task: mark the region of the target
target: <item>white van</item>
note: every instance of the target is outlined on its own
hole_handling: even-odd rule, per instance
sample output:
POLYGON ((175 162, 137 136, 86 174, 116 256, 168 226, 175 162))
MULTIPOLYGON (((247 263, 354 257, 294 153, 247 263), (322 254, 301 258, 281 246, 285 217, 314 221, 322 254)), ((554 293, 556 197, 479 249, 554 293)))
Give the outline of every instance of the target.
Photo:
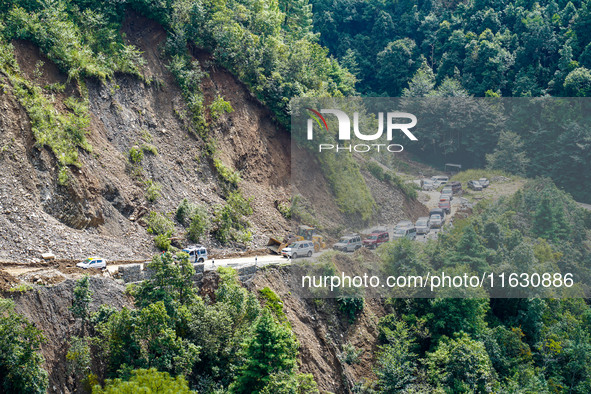
POLYGON ((342 237, 338 242, 333 245, 333 249, 336 250, 346 252, 353 252, 362 246, 361 236, 354 234, 348 236, 342 237))
POLYGON ((439 186, 444 185, 449 182, 449 178, 448 176, 440 175, 435 175, 437 176, 432 176, 431 179, 439 186))
POLYGON ((195 263, 201 263, 206 262, 204 261, 208 259, 208 253, 206 248, 201 245, 197 244, 199 245, 192 245, 182 250, 190 256, 190 261, 194 262, 195 263))

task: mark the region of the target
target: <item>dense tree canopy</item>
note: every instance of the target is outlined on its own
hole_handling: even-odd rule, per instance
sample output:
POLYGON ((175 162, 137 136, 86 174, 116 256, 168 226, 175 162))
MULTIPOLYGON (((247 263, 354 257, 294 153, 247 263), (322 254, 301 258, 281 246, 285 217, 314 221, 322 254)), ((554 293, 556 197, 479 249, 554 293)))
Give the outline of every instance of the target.
MULTIPOLYGON (((588 354, 582 350, 591 346, 589 318, 591 309, 586 300, 578 298, 546 299, 537 298, 497 299, 467 297, 469 298, 395 299, 389 301, 393 312, 380 320, 380 339, 383 344, 376 368, 378 392, 481 392, 514 392, 539 393, 562 392, 584 393, 591 387, 588 354)), ((467 271, 574 272, 580 283, 588 283, 590 271, 587 266, 590 254, 585 244, 588 240, 589 224, 585 218, 589 216, 565 193, 557 189, 549 179, 540 179, 529 183, 512 197, 480 206, 475 214, 467 219, 455 222, 453 228, 433 243, 413 243, 398 241, 381 248, 384 270, 389 273, 393 266, 402 271, 411 262, 421 261, 423 272, 440 268, 451 273, 456 265, 467 271)), ((513 294, 507 289, 504 296, 513 294)))
MULTIPOLYGON (((552 96, 589 97, 591 93, 591 10, 591 3, 586 0, 576 2, 547 0, 537 2, 517 1, 436 1, 415 2, 313 0, 314 29, 320 34, 320 42, 359 80, 355 88, 364 95, 420 97, 430 96, 523 97, 552 96)), ((544 114, 540 114, 540 122, 529 128, 507 129, 502 133, 485 128, 470 130, 462 137, 440 134, 435 127, 420 136, 420 150, 413 151, 422 159, 436 165, 452 159, 467 166, 484 167, 486 154, 490 155, 490 166, 529 176, 550 176, 557 184, 573 194, 580 201, 591 201, 591 179, 587 178, 591 137, 588 119, 584 130, 572 123, 566 127, 556 124, 549 125, 544 114), (521 133, 517 137, 510 132, 521 133)))
POLYGON ((14 301, 0 298, 0 391, 19 393, 45 393, 48 387, 48 378, 47 373, 42 367, 44 360, 39 351, 41 344, 45 339, 41 331, 25 318, 14 311, 14 301))
POLYGON ((154 368, 149 370, 143 369, 134 370, 129 380, 116 379, 107 381, 104 388, 98 385, 94 386, 92 392, 94 394, 122 394, 149 393, 169 393, 188 394, 196 392, 190 390, 186 381, 181 375, 173 379, 167 372, 160 372, 154 368))
POLYGON ((385 2, 310 0, 313 6, 314 28, 320 35, 320 42, 331 50, 359 79, 358 89, 364 94, 397 96, 405 88, 424 60, 433 71, 439 85, 447 78, 455 78, 472 94, 483 97, 487 91, 499 92, 504 96, 576 95, 585 91, 591 51, 589 30, 591 19, 589 2, 560 2, 552 1, 530 2, 491 1, 455 2, 432 1, 424 2, 403 1, 394 3, 385 2))

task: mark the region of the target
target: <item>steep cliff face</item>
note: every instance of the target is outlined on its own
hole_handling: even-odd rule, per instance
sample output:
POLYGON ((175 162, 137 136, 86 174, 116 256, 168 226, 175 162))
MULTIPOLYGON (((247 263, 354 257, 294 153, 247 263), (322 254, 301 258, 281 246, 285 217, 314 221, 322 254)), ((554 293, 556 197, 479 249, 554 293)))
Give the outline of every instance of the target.
MULTIPOLYGON (((363 310, 352 324, 340 311, 334 299, 317 300, 301 298, 296 295, 298 289, 290 288, 286 279, 289 274, 286 267, 269 267, 248 280, 246 285, 248 289, 258 295, 261 288, 268 287, 281 298, 284 312, 299 343, 298 369, 301 373, 312 373, 321 392, 350 393, 355 384, 373 376, 372 368, 375 362, 379 318, 387 313, 383 300, 366 300, 363 310), (357 361, 347 363, 344 348, 351 344, 359 353, 357 361)), ((49 393, 74 393, 80 386, 68 369, 66 355, 70 347, 70 337, 88 335, 88 326, 84 327, 81 320, 75 318, 69 308, 72 304, 75 279, 67 279, 53 286, 36 286, 30 291, 6 293, 2 296, 14 299, 17 311, 42 330, 47 340, 40 349, 45 359, 44 367, 49 373, 49 393)), ((97 274, 90 277, 90 289, 92 293, 91 312, 96 311, 100 305, 105 304, 120 309, 124 307, 133 308, 133 300, 125 294, 125 286, 110 278, 104 278, 97 274)), ((218 286, 219 278, 216 272, 208 272, 199 284, 200 294, 206 299, 214 293, 218 286)))
MULTIPOLYGON (((29 261, 44 252, 53 252, 58 258, 77 259, 93 254, 99 254, 111 260, 146 258, 156 252, 151 235, 146 233, 142 217, 151 211, 171 214, 183 199, 203 205, 212 215, 216 206, 224 203, 224 190, 205 141, 190 132, 189 110, 176 80, 167 67, 170 61, 164 54, 166 32, 157 22, 129 12, 122 27, 125 39, 139 49, 145 62, 142 71, 144 79, 122 73, 107 81, 85 80, 90 116, 87 139, 93 151, 78 150, 80 166, 69 166, 70 176, 68 182, 59 182, 58 159, 51 149, 36 142, 29 115, 20 103, 8 76, 0 72, 3 89, 0 95, 0 164, 3 176, 0 180, 0 260, 29 261), (159 197, 154 203, 146 199, 149 184, 160 185, 159 197), (141 163, 130 164, 129 153, 131 149, 145 149, 141 163)), ((211 55, 196 48, 188 49, 204 73, 201 82, 208 136, 215 145, 215 156, 230 170, 239 171, 242 179, 238 187, 244 196, 252 199, 253 214, 248 219, 253 237, 252 247, 257 248, 265 245, 270 235, 283 237, 289 230, 289 223, 277 208, 290 202, 291 145, 289 132, 276 123, 271 112, 257 100, 245 85, 217 63, 211 55), (224 98, 234 109, 213 119, 209 107, 218 96, 224 98)), ((13 47, 21 75, 33 84, 43 88, 43 93, 57 110, 67 114, 67 98, 80 96, 81 87, 71 81, 29 41, 14 41, 13 47), (62 89, 47 89, 61 84, 62 89)), ((322 206, 317 212, 311 212, 320 228, 349 228, 348 220, 340 211, 326 179, 321 172, 317 172, 302 191, 304 204, 322 206)), ((382 211, 380 221, 393 221, 401 219, 392 210, 412 217, 419 216, 413 201, 407 201, 400 192, 373 179, 371 190, 382 211)), ((311 157, 292 170, 300 177, 315 171, 311 157)), ((223 247, 210 237, 205 242, 213 250, 223 247)), ((181 236, 183 231, 180 227, 175 230, 181 236)))
MULTIPOLYGON (((128 40, 142 50, 146 62, 144 73, 149 83, 127 75, 119 75, 107 82, 86 80, 91 118, 88 139, 93 152, 80 152, 81 168, 71 167, 72 176, 66 185, 59 185, 56 159, 49 149, 36 145, 27 114, 16 99, 6 76, 0 75, 5 88, 0 100, 3 115, 0 119, 0 163, 3 175, 0 185, 0 258, 10 260, 38 257, 40 252, 51 251, 63 258, 79 258, 89 254, 101 254, 107 258, 146 257, 155 252, 149 235, 137 222, 148 211, 172 212, 184 198, 205 205, 211 213, 215 205, 223 203, 223 196, 211 159, 205 157, 203 142, 189 133, 185 116, 187 109, 180 91, 161 54, 165 33, 157 23, 131 13, 123 27, 128 40), (132 168, 127 157, 131 148, 147 144, 156 148, 157 154, 146 153, 139 168, 132 168), (151 204, 144 195, 148 181, 161 184, 160 198, 151 204)), ((206 107, 219 94, 236 110, 210 122, 210 132, 216 142, 217 156, 228 168, 241 172, 242 180, 240 188, 245 197, 252 197, 254 213, 250 218, 255 246, 265 243, 269 233, 283 233, 287 228, 287 222, 276 208, 277 201, 288 201, 290 164, 288 132, 274 123, 270 114, 234 77, 201 54, 199 59, 208 75, 202 81, 206 107)), ((20 41, 13 43, 22 74, 40 87, 60 83, 66 86, 65 91, 52 94, 56 108, 61 109, 63 100, 76 92, 76 87, 32 44, 20 41)))
POLYGON ((315 299, 303 298, 297 295, 298 289, 289 287, 289 268, 274 268, 258 272, 248 285, 249 289, 256 292, 266 287, 270 288, 281 298, 285 314, 299 343, 299 367, 301 372, 313 374, 321 392, 344 393, 354 392, 354 387, 367 379, 374 378, 373 366, 375 365, 379 332, 378 327, 379 319, 387 314, 387 308, 384 299, 366 299, 363 310, 357 315, 355 321, 351 322, 339 309, 335 299, 315 299), (352 346, 358 354, 355 360, 346 360, 346 346, 352 346))
MULTIPOLYGON (((66 355, 69 349, 69 341, 72 336, 84 336, 84 328, 80 319, 75 319, 68 307, 72 306, 73 296, 73 290, 77 281, 70 279, 51 287, 38 286, 33 290, 20 293, 14 293, 10 295, 16 306, 16 311, 24 316, 38 328, 43 330, 46 341, 40 349, 45 359, 44 368, 49 372, 49 393, 64 393, 73 392, 75 384, 67 369, 68 365, 66 355)), ((93 299, 89 309, 94 312, 103 304, 111 305, 115 308, 131 307, 132 303, 124 293, 126 287, 110 279, 95 277, 90 277, 90 287, 93 299)))

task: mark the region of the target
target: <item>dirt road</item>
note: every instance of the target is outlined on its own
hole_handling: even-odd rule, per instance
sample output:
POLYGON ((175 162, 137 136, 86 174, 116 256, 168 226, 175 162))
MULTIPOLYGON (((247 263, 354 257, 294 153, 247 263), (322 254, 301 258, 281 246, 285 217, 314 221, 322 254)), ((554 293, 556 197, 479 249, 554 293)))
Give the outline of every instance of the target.
MULTIPOLYGON (((48 262, 32 265, 21 265, 14 263, 0 263, 0 270, 4 274, 10 275, 14 280, 13 282, 19 282, 35 284, 47 285, 59 282, 67 278, 77 279, 86 274, 106 276, 112 276, 118 272, 120 266, 135 264, 141 264, 143 270, 143 265, 150 261, 117 261, 108 263, 106 271, 94 270, 89 271, 75 267, 76 261, 63 261, 48 262)), ((215 270, 221 266, 237 269, 255 265, 262 267, 270 265, 288 264, 292 261, 279 255, 262 255, 260 256, 238 257, 219 259, 209 259, 205 261, 204 270, 209 271, 215 270)), ((312 257, 318 257, 322 253, 315 253, 312 257)))
MULTIPOLYGON (((76 267, 77 260, 55 260, 31 264, 21 264, 10 262, 0 262, 0 271, 5 275, 7 274, 16 281, 39 284, 52 284, 67 278, 78 278, 89 272, 76 267)), ((522 180, 503 182, 491 183, 489 187, 481 191, 465 190, 463 196, 455 196, 451 202, 451 213, 445 217, 445 225, 450 225, 459 210, 470 207, 479 201, 486 199, 495 199, 515 193, 523 184, 522 180)), ((291 261, 278 255, 264 255, 256 256, 251 254, 247 257, 233 257, 218 259, 208 259, 205 263, 205 270, 210 271, 222 266, 238 269, 254 265, 261 267, 269 265, 287 264, 291 261)), ((106 272, 92 271, 96 275, 111 276, 117 272, 120 266, 131 264, 144 264, 146 260, 121 260, 119 261, 109 261, 106 272)), ((440 191, 419 191, 419 199, 429 210, 438 207, 440 191)), ((416 237, 419 242, 437 238, 441 229, 433 229, 429 234, 416 237)), ((385 227, 391 233, 396 223, 392 223, 385 227)), ((591 205, 585 204, 579 204, 587 209, 591 209, 591 205)), ((312 257, 317 257, 323 253, 317 253, 312 257)))
MULTIPOLYGON (((256 263, 257 266, 261 267, 269 265, 284 264, 289 262, 289 259, 276 255, 265 255, 261 256, 243 257, 221 259, 209 259, 205 261, 205 267, 204 265, 205 271, 214 270, 221 266, 237 269, 253 265, 256 263)), ((116 273, 121 265, 125 264, 109 264, 106 269, 112 274, 116 273)), ((143 268, 143 263, 141 263, 143 268)))

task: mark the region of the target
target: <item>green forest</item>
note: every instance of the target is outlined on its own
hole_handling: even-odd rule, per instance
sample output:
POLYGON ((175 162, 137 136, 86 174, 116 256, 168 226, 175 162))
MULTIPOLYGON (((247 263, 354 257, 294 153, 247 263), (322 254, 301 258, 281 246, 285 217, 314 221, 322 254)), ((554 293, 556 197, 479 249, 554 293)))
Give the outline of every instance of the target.
MULTIPOLYGON (((192 135, 216 151, 208 131, 200 83, 204 71, 190 53, 198 48, 209 52, 271 110, 278 125, 289 128, 290 100, 296 97, 390 96, 413 97, 588 97, 591 93, 591 1, 506 1, 212 0, 5 0, 0 5, 0 69, 31 120, 35 140, 55 153, 60 167, 60 182, 67 182, 70 167, 82 166, 77 153, 94 149, 88 141, 89 108, 85 80, 107 81, 122 73, 153 84, 142 72, 144 61, 139 50, 126 42, 120 31, 128 9, 160 22, 169 34, 162 51, 191 112, 192 135), (77 91, 67 102, 65 113, 59 113, 46 95, 61 86, 38 86, 22 77, 13 55, 13 40, 30 40, 76 84, 77 91)), ((135 307, 118 310, 105 305, 91 314, 89 307, 92 297, 87 276, 76 284, 71 313, 84 327, 78 335, 68 338, 68 370, 82 391, 97 393, 129 393, 166 387, 175 392, 309 394, 319 392, 312 375, 299 372, 297 341, 277 295, 267 288, 257 293, 246 291, 232 270, 219 269, 219 286, 210 299, 199 297, 192 281, 194 270, 186 254, 163 253, 152 260, 153 279, 127 289, 135 307)), ((585 298, 434 299, 386 300, 388 313, 379 323, 380 340, 372 376, 354 384, 355 393, 591 393, 591 308, 585 298)), ((486 137, 474 129, 468 137, 484 142, 476 149, 435 136, 447 149, 429 158, 434 166, 450 158, 531 178, 522 191, 509 198, 477 206, 475 214, 436 241, 418 245, 402 240, 378 249, 384 269, 438 269, 462 262, 475 271, 501 267, 505 264, 538 265, 561 270, 575 270, 589 278, 591 216, 576 205, 575 201, 591 201, 591 129, 569 128, 532 129, 522 135, 505 129, 486 137)), ((48 376, 39 350, 45 335, 16 311, 12 301, 0 298, 0 391, 11 393, 45 393, 48 389, 48 376)), ((341 319, 353 322, 363 306, 363 300, 337 299, 341 319)), ((328 162, 331 172, 342 167, 358 178, 360 169, 353 162, 328 162)), ((347 190, 339 190, 341 210, 351 205, 347 190)), ((427 144, 411 153, 418 155, 434 148, 427 144)), ((367 189, 356 194, 370 200, 367 189)), ((368 219, 370 208, 358 213, 368 219)))
MULTIPOLYGON (((269 288, 261 289, 262 306, 255 294, 246 290, 239 282, 232 268, 219 268, 220 279, 217 289, 211 298, 203 299, 198 296, 193 280, 195 272, 187 254, 181 253, 177 256, 168 253, 155 256, 150 266, 154 273, 153 278, 128 288, 128 293, 135 299, 135 308, 118 310, 108 305, 103 305, 93 314, 89 309, 92 298, 88 275, 79 280, 73 292, 72 315, 84 323, 79 333, 68 338, 67 369, 77 381, 77 387, 84 392, 101 393, 136 393, 140 390, 173 390, 165 392, 238 393, 273 393, 279 390, 286 393, 318 393, 317 387, 312 375, 298 373, 297 363, 298 343, 283 312, 280 300, 269 288), (106 377, 104 386, 98 384, 106 377)), ((0 355, 0 387, 7 393, 45 393, 48 388, 47 374, 42 367, 42 358, 36 351, 44 339, 43 334, 25 319, 14 312, 13 301, 0 299, 2 351, 0 355)))
MULTIPOLYGON (((591 359, 588 354, 591 347, 591 308, 585 300, 580 298, 545 299, 535 298, 481 298, 475 292, 473 298, 395 299, 389 300, 393 313, 380 320, 380 333, 383 344, 378 359, 376 392, 509 393, 584 393, 591 391, 591 359)), ((577 272, 588 276, 591 256, 584 240, 591 226, 591 215, 576 206, 570 197, 556 188, 550 180, 531 181, 513 196, 480 206, 475 214, 463 221, 433 243, 422 244, 406 240, 389 245, 380 251, 385 271, 410 273, 441 269, 451 272, 475 272, 518 269, 545 272, 554 267, 554 272, 577 272)))
MULTIPOLYGON (((311 0, 314 18, 314 29, 319 35, 319 40, 357 80, 356 90, 366 96, 415 97, 537 97, 544 96, 567 97, 588 97, 591 93, 591 5, 586 1, 396 1, 357 1, 311 0)), ((589 168, 591 135, 588 130, 535 124, 527 130, 499 141, 502 129, 490 136, 489 130, 472 130, 464 138, 470 142, 461 143, 462 139, 441 135, 429 140, 446 149, 433 150, 433 143, 424 143, 415 153, 422 157, 429 157, 431 164, 440 165, 446 161, 460 162, 466 166, 482 166, 486 164, 486 157, 505 141, 519 148, 525 155, 520 168, 528 177, 548 176, 581 201, 590 201, 590 179, 586 177, 589 168), (475 140, 488 141, 477 149, 469 143, 475 140)), ((512 171, 510 164, 496 167, 512 171)))
POLYGON ((591 255, 588 244, 591 225, 591 214, 576 205, 570 196, 556 187, 548 178, 527 181, 523 188, 510 197, 504 197, 494 202, 480 202, 471 216, 462 220, 454 220, 454 227, 446 230, 435 240, 417 242, 405 238, 384 244, 377 249, 378 261, 357 256, 351 257, 335 252, 323 254, 312 266, 302 263, 305 275, 361 276, 368 272, 385 280, 386 275, 416 277, 431 273, 444 272, 449 275, 480 275, 484 272, 572 272, 579 284, 561 293, 555 290, 541 298, 535 297, 533 289, 505 288, 501 293, 487 292, 490 288, 443 289, 434 296, 402 287, 375 294, 372 289, 343 286, 329 293, 327 287, 315 287, 307 297, 335 297, 344 315, 355 320, 369 297, 384 296, 388 313, 378 321, 379 341, 374 370, 376 378, 357 381, 354 393, 583 393, 591 391, 591 359, 588 354, 591 344, 591 307, 583 296, 590 273, 591 255), (390 298, 391 291, 399 295, 390 298))
MULTIPOLYGON (((92 298, 88 276, 79 280, 73 292, 72 315, 83 323, 78 334, 68 339, 67 366, 80 388, 97 393, 135 392, 139 388, 169 387, 179 392, 228 393, 319 393, 313 375, 300 373, 297 361, 299 344, 284 313, 282 300, 268 287, 251 293, 237 281, 236 272, 229 268, 218 268, 219 284, 212 296, 201 298, 193 282, 195 271, 186 254, 165 253, 154 257, 149 266, 153 273, 152 279, 128 287, 128 294, 134 298, 135 308, 118 310, 105 304, 92 314, 89 309, 92 298)), ((393 298, 384 300, 387 313, 378 323, 379 336, 373 366, 375 377, 358 380, 351 389, 354 393, 588 393, 591 389, 591 306, 582 298, 503 298, 491 299, 475 294, 466 298, 393 298)), ((478 272, 511 266, 579 272, 581 276, 590 276, 591 255, 584 239, 591 229, 591 215, 577 206, 572 199, 547 179, 529 182, 513 196, 479 206, 474 214, 436 240, 420 244, 405 239, 385 244, 377 250, 384 272, 411 274, 440 269, 450 272, 478 272)), ((44 338, 42 333, 14 311, 12 301, 2 299, 0 332, 3 349, 0 361, 2 387, 8 392, 46 392, 47 379, 38 350, 44 338)), ((354 325, 365 304, 363 298, 347 296, 330 300, 308 299, 308 303, 320 310, 333 303, 340 319, 354 325)), ((354 347, 344 348, 344 362, 354 363, 359 354, 354 347)))

